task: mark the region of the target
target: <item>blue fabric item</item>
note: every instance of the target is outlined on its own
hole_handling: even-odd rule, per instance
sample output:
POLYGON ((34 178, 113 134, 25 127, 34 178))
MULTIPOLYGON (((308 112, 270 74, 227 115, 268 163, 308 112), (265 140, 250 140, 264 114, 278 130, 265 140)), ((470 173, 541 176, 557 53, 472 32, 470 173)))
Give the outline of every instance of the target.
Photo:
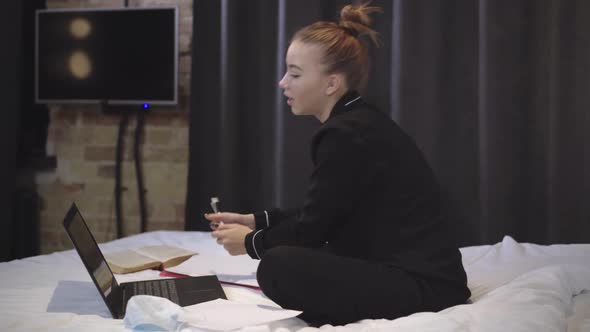
POLYGON ((183 328, 184 323, 178 321, 179 314, 183 311, 181 307, 165 298, 145 295, 135 295, 128 302, 124 319, 124 323, 126 327, 135 331, 178 331, 183 328))

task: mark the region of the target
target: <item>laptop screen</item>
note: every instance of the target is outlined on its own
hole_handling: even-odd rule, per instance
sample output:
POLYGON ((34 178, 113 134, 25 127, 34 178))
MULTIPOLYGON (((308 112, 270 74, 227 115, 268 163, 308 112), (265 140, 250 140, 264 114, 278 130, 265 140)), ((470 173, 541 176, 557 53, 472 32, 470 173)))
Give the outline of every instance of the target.
POLYGON ((64 221, 64 225, 82 260, 88 271, 93 278, 96 285, 100 290, 105 300, 107 300, 113 289, 114 276, 108 266, 95 240, 78 210, 73 204, 64 221))

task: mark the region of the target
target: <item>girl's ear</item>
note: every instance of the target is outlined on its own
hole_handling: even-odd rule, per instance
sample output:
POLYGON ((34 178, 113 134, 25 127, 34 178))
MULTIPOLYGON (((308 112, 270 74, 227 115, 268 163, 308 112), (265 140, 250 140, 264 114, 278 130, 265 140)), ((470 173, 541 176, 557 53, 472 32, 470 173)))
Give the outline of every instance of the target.
POLYGON ((330 74, 327 79, 327 83, 325 91, 326 96, 330 96, 334 94, 340 90, 344 88, 344 78, 342 74, 330 74))

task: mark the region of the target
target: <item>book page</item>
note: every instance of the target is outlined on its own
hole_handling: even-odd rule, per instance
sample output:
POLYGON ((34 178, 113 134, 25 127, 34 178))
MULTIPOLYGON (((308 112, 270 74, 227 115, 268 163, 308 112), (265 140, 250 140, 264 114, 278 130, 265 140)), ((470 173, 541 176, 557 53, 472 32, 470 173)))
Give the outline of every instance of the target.
POLYGON ((163 263, 174 260, 175 261, 182 261, 187 258, 197 254, 196 252, 189 250, 181 248, 171 246, 161 245, 156 246, 148 246, 132 249, 136 252, 141 255, 143 255, 163 263))
POLYGON ((141 255, 136 252, 132 250, 125 250, 104 254, 105 258, 108 262, 109 266, 114 273, 128 273, 160 266, 160 262, 149 257, 141 255))

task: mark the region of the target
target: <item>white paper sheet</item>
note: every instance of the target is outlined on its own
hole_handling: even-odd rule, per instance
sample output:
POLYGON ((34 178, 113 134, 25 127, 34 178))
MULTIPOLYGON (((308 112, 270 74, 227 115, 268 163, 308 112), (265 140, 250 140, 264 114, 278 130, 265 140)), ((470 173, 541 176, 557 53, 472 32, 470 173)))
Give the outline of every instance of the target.
POLYGON ((253 259, 246 255, 234 256, 220 254, 216 255, 200 255, 194 256, 179 265, 165 269, 171 272, 179 273, 192 276, 217 275, 218 279, 222 281, 244 284, 254 286, 258 286, 256 278, 256 272, 259 261, 253 259))
POLYGON ((238 303, 221 299, 215 300, 184 307, 184 312, 179 315, 179 321, 185 322, 195 327, 212 330, 225 331, 262 324, 294 317, 301 313, 300 311, 286 310, 275 306, 238 303))

